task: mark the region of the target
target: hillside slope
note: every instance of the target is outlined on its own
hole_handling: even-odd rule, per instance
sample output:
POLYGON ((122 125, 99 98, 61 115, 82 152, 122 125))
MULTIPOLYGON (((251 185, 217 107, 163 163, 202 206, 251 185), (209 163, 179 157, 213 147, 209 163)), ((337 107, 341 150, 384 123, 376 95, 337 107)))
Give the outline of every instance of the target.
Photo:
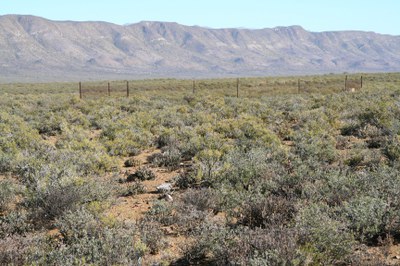
POLYGON ((361 72, 400 71, 400 36, 383 35, 371 32, 348 31, 342 32, 309 32, 298 26, 254 30, 246 29, 214 29, 160 22, 143 22, 124 26, 103 22, 52 21, 33 16, 7 15, 0 17, 0 81, 27 80, 34 81, 121 78, 160 77, 164 76, 177 77, 256 75, 299 74, 337 72, 361 72))

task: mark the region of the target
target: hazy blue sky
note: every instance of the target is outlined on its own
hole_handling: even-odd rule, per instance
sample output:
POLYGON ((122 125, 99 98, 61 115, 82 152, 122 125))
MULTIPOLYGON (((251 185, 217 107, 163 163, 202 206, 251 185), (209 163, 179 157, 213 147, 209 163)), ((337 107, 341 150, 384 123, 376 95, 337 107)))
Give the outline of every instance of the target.
POLYGON ((197 25, 215 28, 232 27, 259 28, 295 25, 302 25, 306 30, 316 31, 339 30, 361 30, 400 35, 400 0, 394 0, 277 0, 273 1, 261 0, 126 0, 66 0, 62 1, 52 0, 0 0, 0 14, 30 14, 56 20, 76 20, 80 21, 93 20, 107 21, 119 24, 135 23, 143 20, 172 21, 187 25, 197 25))

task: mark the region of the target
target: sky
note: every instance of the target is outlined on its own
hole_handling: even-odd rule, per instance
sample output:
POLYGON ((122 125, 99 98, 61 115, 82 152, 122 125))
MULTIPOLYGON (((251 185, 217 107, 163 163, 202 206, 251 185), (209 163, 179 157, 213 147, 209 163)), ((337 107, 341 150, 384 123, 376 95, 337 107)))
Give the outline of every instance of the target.
POLYGON ((371 31, 385 34, 400 35, 400 0, 394 0, 277 0, 178 0, 66 0, 62 1, 52 0, 0 0, 0 15, 11 14, 35 15, 53 20, 98 21, 105 21, 123 25, 144 21, 156 21, 175 22, 186 25, 195 25, 214 28, 231 28, 235 27, 256 29, 283 26, 299 25, 307 30, 314 31, 356 30, 371 31))

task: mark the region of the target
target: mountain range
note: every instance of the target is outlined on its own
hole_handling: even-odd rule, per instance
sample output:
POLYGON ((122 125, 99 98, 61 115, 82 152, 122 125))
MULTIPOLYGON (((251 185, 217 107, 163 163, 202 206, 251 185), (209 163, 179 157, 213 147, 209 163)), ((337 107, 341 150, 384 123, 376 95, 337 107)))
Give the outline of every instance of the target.
POLYGON ((0 82, 31 81, 58 81, 141 78, 175 77, 184 78, 246 76, 263 76, 353 72, 400 72, 400 36, 385 35, 372 32, 352 31, 310 32, 298 26, 257 29, 228 28, 224 29, 215 29, 196 26, 186 26, 175 23, 146 21, 128 25, 118 25, 106 22, 53 21, 38 17, 23 15, 0 15, 0 82))

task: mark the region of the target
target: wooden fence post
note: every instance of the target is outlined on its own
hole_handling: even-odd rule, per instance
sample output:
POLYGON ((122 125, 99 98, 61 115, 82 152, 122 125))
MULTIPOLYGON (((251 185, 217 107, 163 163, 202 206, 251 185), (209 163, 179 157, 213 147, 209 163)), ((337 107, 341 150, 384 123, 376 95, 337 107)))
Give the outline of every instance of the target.
POLYGON ((363 76, 361 76, 360 81, 360 88, 364 87, 363 86, 363 76))
POLYGON ((80 99, 82 99, 82 89, 81 82, 79 82, 79 91, 80 99))
POLYGON ((346 74, 345 78, 345 82, 344 91, 348 90, 347 89, 347 81, 348 77, 346 74))
POLYGON ((194 78, 193 80, 192 83, 192 87, 193 95, 195 92, 196 86, 196 82, 194 78))
POLYGON ((126 93, 127 97, 126 95, 127 99, 129 96, 129 81, 127 81, 126 86, 126 93))
POLYGON ((108 82, 108 96, 110 96, 110 82, 108 82))
POLYGON ((237 85, 236 83, 237 87, 236 85, 237 89, 237 96, 236 94, 237 98, 239 98, 239 94, 240 82, 240 78, 237 78, 237 85))

